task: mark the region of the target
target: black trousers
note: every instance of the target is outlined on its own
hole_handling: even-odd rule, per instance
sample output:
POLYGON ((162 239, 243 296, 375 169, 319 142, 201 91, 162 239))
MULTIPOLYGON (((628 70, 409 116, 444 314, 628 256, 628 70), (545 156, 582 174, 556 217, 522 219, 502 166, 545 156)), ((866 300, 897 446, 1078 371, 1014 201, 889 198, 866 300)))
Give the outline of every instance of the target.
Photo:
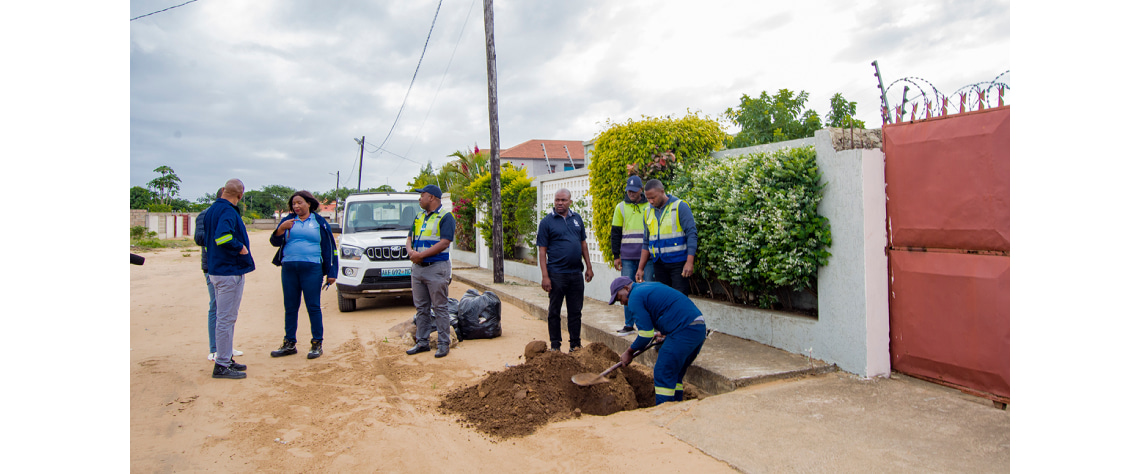
POLYGON ((682 276, 684 266, 685 262, 667 263, 660 260, 654 262, 654 281, 665 284, 677 290, 686 295, 690 295, 690 289, 688 279, 682 276))
POLYGON ((584 275, 580 273, 552 273, 548 274, 551 281, 550 302, 548 310, 548 331, 552 349, 560 349, 562 340, 561 329, 561 315, 563 299, 565 299, 567 310, 567 329, 569 333, 570 348, 581 347, 581 320, 584 297, 584 275))

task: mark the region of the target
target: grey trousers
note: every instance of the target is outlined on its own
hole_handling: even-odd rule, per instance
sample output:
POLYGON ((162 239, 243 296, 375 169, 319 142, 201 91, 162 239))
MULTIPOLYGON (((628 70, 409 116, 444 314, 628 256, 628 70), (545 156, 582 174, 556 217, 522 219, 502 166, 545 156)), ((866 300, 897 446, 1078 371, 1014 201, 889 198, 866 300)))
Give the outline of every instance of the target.
POLYGON ((450 318, 448 312, 448 288, 451 278, 451 264, 449 260, 434 263, 426 267, 413 264, 411 277, 412 283, 412 299, 417 312, 414 319, 416 326, 416 343, 427 345, 432 331, 432 322, 438 330, 438 342, 442 344, 450 344, 450 318))
POLYGON ((217 312, 215 331, 215 338, 217 349, 215 360, 216 364, 228 367, 231 363, 232 358, 234 330, 243 293, 245 280, 244 275, 233 276, 211 275, 209 277, 214 287, 217 312))

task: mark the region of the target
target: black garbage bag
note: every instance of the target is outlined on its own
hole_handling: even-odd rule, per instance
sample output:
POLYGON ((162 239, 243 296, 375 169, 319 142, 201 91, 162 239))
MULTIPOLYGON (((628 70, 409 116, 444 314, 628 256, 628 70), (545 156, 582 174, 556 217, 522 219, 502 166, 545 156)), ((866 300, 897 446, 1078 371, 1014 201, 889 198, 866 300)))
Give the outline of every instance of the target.
POLYGON ((461 340, 468 339, 485 339, 498 337, 502 335, 501 322, 501 301, 491 290, 480 295, 476 289, 468 289, 464 295, 458 303, 458 311, 455 329, 457 337, 461 340))
MULTIPOLYGON (((456 329, 457 335, 460 339, 464 339, 458 336, 458 322, 457 318, 459 305, 459 301, 453 298, 448 298, 448 304, 447 309, 449 316, 449 323, 451 327, 456 329)), ((429 320, 429 334, 432 332, 438 332, 434 322, 434 318, 429 320)), ((414 323, 414 316, 413 321, 414 323)))

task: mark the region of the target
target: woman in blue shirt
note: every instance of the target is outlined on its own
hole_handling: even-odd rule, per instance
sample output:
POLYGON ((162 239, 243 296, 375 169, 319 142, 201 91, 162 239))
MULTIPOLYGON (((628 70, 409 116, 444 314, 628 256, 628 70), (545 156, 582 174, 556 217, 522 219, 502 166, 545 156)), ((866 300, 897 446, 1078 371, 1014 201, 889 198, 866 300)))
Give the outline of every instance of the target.
POLYGON ((329 286, 335 283, 338 264, 335 249, 335 241, 328 223, 314 211, 319 210, 320 204, 310 192, 302 190, 291 195, 290 204, 293 212, 284 217, 270 238, 271 245, 280 247, 272 263, 281 267, 281 273, 285 316, 285 337, 281 347, 271 352, 272 358, 296 354, 296 337, 300 301, 303 296, 309 317, 312 337, 310 350, 307 357, 313 359, 323 355, 323 325, 320 298, 321 285, 329 286))

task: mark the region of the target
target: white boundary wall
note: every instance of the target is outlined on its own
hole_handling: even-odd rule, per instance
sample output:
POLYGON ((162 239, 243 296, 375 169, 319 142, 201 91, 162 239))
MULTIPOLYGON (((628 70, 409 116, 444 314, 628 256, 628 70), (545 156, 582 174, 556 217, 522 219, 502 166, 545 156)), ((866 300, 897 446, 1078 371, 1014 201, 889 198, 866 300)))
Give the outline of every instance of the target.
MULTIPOLYGON (((816 146, 818 166, 826 184, 818 212, 829 220, 833 241, 828 265, 820 269, 818 279, 819 317, 813 318, 698 299, 694 300, 704 315, 710 329, 755 341, 837 365, 843 370, 867 377, 885 376, 890 374, 886 240, 885 156, 880 149, 858 149, 835 152, 828 130, 819 130, 814 137, 753 147, 720 151, 713 154, 716 158, 769 151, 787 147, 816 146)), ((538 176, 538 209, 551 210, 554 190, 565 187, 571 191, 576 213, 590 204, 588 169, 538 176)), ((588 234, 595 279, 586 286, 585 296, 608 302, 610 282, 621 274, 602 261, 591 230, 588 234)), ((537 266, 505 261, 504 271, 508 275, 537 282, 542 278, 537 266)), ((491 268, 488 245, 480 237, 475 253, 465 253, 459 259, 487 268, 491 268)))

